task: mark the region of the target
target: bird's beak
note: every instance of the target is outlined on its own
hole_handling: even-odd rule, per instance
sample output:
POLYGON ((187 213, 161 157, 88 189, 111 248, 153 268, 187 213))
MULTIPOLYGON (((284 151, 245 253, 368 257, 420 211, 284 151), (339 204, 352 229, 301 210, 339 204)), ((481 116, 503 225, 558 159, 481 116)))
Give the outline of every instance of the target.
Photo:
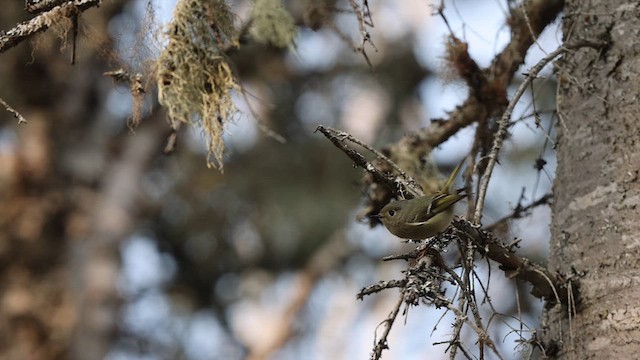
POLYGON ((374 215, 370 215, 367 217, 379 219, 383 217, 379 214, 372 214, 374 215))

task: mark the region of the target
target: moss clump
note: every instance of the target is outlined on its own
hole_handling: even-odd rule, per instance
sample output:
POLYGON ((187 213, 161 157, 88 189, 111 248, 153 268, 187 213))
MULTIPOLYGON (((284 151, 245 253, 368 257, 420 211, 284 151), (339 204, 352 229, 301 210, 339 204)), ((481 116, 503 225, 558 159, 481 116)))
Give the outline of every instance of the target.
POLYGON ((284 7, 281 0, 256 0, 252 12, 252 26, 250 30, 250 34, 257 42, 270 45, 281 48, 285 48, 292 44, 297 33, 294 19, 284 7))
POLYGON ((232 92, 238 88, 238 84, 224 53, 224 49, 233 46, 237 46, 237 34, 234 25, 234 16, 224 1, 180 0, 174 11, 173 19, 164 33, 167 39, 167 45, 159 56, 156 65, 156 74, 159 101, 167 110, 172 125, 175 129, 182 123, 201 125, 208 138, 208 150, 207 165, 222 170, 224 145, 222 137, 225 122, 236 112, 231 96, 232 92))

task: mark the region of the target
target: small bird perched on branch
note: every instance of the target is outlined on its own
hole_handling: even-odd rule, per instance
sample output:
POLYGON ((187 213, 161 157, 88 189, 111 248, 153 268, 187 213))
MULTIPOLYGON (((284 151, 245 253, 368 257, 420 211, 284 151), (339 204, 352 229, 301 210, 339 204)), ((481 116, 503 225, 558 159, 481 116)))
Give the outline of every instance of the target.
POLYGON ((459 172, 464 160, 464 158, 455 168, 440 191, 434 194, 427 195, 407 200, 403 200, 392 202, 383 207, 377 215, 373 215, 373 217, 379 218, 386 228, 393 234, 401 238, 407 239, 420 240, 434 236, 444 231, 449 225, 453 218, 453 205, 465 197, 464 189, 460 189, 453 191, 451 189, 455 178, 459 172))

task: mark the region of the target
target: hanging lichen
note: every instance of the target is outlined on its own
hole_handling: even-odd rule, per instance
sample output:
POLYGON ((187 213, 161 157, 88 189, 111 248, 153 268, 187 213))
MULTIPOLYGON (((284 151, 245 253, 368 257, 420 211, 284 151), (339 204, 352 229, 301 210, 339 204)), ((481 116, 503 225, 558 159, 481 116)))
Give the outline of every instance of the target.
POLYGON ((225 122, 237 111, 230 96, 239 87, 224 54, 224 49, 236 45, 237 38, 233 15, 224 1, 180 0, 174 9, 173 19, 164 33, 167 39, 167 45, 158 57, 156 74, 159 102, 167 109, 171 124, 175 128, 181 123, 200 124, 208 138, 208 150, 207 165, 222 170, 224 145, 222 137, 225 122))
POLYGON ((251 36, 258 42, 282 48, 287 47, 292 44, 297 32, 296 29, 294 19, 284 7, 281 0, 256 0, 251 14, 253 23, 250 32, 251 36))

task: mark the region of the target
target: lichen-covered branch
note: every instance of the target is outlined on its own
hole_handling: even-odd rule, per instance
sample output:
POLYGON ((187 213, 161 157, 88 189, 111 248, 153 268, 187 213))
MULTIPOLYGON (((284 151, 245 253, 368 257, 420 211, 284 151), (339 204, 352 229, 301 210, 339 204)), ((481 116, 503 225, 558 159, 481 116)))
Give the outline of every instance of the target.
POLYGON ((15 27, 5 32, 0 32, 0 53, 2 53, 34 35, 38 33, 46 30, 61 19, 69 16, 75 12, 82 12, 92 7, 100 6, 101 0, 76 0, 74 1, 69 1, 35 17, 19 24, 15 27))
POLYGON ((5 109, 7 111, 13 114, 16 119, 18 119, 18 124, 26 123, 28 121, 20 113, 8 104, 1 98, 0 99, 0 105, 2 105, 5 109))
MULTIPOLYGON (((500 268, 504 271, 506 276, 510 278, 516 278, 527 282, 533 285, 532 294, 537 297, 546 299, 549 304, 553 304, 558 303, 567 304, 570 294, 568 290, 570 282, 566 277, 561 274, 553 273, 541 266, 534 263, 528 259, 519 256, 512 251, 506 246, 501 244, 491 233, 482 230, 465 220, 454 220, 454 225, 466 239, 472 242, 479 253, 500 264, 500 268)), ((577 284, 573 284, 572 288, 575 296, 577 295, 577 284)))
MULTIPOLYGON (((377 168, 362 155, 343 142, 347 134, 343 132, 336 132, 335 130, 322 126, 318 126, 316 130, 320 132, 328 138, 332 143, 346 154, 349 158, 353 160, 355 164, 371 174, 378 183, 386 185, 395 192, 401 192, 405 190, 411 193, 415 196, 423 195, 422 189, 409 177, 402 171, 397 175, 395 175, 383 172, 377 168)), ((382 160, 392 163, 388 158, 384 157, 382 160)))
MULTIPOLYGON (((407 135, 392 147, 392 152, 399 151, 420 158, 429 153, 431 149, 447 140, 459 130, 470 125, 475 122, 481 122, 496 114, 496 110, 506 104, 506 89, 518 68, 524 63, 524 59, 529 48, 547 25, 554 21, 562 9, 564 4, 563 0, 539 1, 530 0, 523 3, 522 8, 514 8, 511 12, 511 18, 507 21, 511 25, 512 39, 505 49, 496 56, 489 68, 482 70, 482 74, 465 74, 464 79, 483 78, 487 80, 477 83, 483 85, 484 89, 470 89, 470 97, 450 113, 449 117, 433 123, 430 127, 407 135), (526 10, 527 18, 522 14, 526 10), (527 25, 527 19, 531 24, 527 25)), ((457 58, 466 58, 459 54, 457 58)))

